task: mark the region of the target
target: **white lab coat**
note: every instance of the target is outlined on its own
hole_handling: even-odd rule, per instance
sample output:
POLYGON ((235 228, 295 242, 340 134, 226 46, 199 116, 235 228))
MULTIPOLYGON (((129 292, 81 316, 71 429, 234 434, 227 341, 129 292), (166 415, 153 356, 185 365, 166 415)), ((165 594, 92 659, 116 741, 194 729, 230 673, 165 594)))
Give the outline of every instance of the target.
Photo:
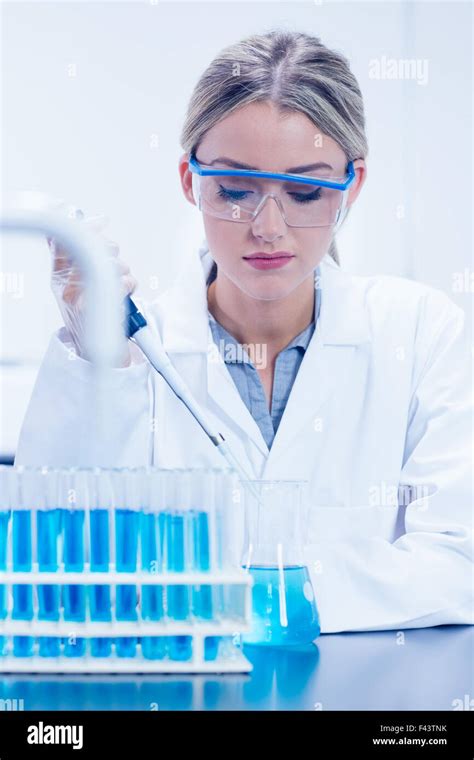
MULTIPOLYGON (((473 623, 472 488, 471 348, 463 311, 439 290, 395 276, 351 276, 326 256, 321 263, 322 312, 303 360, 270 451, 214 346, 208 322, 205 279, 212 263, 205 241, 197 254, 192 252, 175 284, 150 305, 138 304, 161 333, 164 347, 202 405, 253 477, 265 479, 307 479, 309 515, 306 555, 320 613, 321 631, 400 629, 451 623, 473 623)), ((113 421, 99 464, 103 466, 136 466, 150 463, 167 467, 226 466, 200 427, 134 346, 134 364, 110 372, 109 395, 113 421)), ((83 464, 90 442, 91 365, 69 351, 67 330, 54 333, 40 369, 21 432, 16 464, 71 466, 83 464)))

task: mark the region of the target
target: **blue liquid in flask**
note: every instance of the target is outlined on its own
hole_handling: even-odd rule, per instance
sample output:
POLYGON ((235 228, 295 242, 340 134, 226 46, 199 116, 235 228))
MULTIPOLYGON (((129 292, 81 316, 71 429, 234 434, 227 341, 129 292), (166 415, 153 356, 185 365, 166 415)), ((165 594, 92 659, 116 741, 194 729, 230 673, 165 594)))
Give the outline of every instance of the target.
POLYGON ((281 569, 277 567, 250 566, 249 570, 255 583, 252 588, 252 630, 242 635, 243 643, 264 644, 271 646, 283 646, 309 644, 320 635, 319 617, 307 566, 288 566, 281 569), (283 584, 280 580, 283 572, 283 584))

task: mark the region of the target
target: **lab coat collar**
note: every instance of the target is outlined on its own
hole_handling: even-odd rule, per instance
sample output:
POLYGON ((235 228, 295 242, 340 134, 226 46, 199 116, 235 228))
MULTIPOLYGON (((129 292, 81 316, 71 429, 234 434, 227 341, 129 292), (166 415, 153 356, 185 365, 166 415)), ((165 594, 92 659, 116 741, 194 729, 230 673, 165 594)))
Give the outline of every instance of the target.
MULTIPOLYGON (((212 341, 208 318, 207 289, 207 281, 213 262, 208 246, 205 239, 198 250, 198 257, 193 250, 191 256, 186 256, 181 270, 173 285, 161 298, 163 309, 162 339, 165 350, 172 353, 201 352, 207 353, 209 348, 209 335, 212 341)), ((315 287, 321 287, 321 304, 317 327, 321 334, 322 345, 357 345, 371 340, 368 318, 364 296, 357 277, 345 272, 327 253, 320 264, 320 281, 315 276, 315 287)))
MULTIPOLYGON (((273 464, 285 450, 289 442, 310 419, 315 419, 321 407, 331 394, 341 393, 343 384, 349 382, 353 372, 355 347, 371 339, 363 289, 360 279, 343 271, 327 254, 320 264, 320 281, 315 280, 315 287, 321 286, 321 307, 315 330, 298 372, 270 451, 257 424, 244 403, 219 352, 208 353, 215 347, 208 318, 207 281, 213 262, 205 240, 199 249, 199 255, 185 259, 183 267, 174 284, 160 299, 162 314, 162 338, 164 347, 172 360, 180 354, 207 354, 207 392, 210 405, 218 404, 218 417, 225 417, 229 428, 239 428, 252 440, 266 460, 263 473, 255 473, 256 477, 274 477, 273 464)), ((197 379, 191 376, 184 378, 192 388, 197 379)))

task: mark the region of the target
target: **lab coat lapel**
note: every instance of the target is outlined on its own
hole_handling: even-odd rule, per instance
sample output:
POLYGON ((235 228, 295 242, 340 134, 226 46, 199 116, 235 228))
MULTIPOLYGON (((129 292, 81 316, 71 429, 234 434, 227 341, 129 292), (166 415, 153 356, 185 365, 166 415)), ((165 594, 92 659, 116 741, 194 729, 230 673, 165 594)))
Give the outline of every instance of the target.
POLYGON ((238 429, 252 440, 264 456, 268 455, 269 450, 258 426, 244 403, 214 342, 208 319, 207 291, 206 282, 213 262, 205 240, 197 256, 196 251, 192 251, 192 256, 185 259, 184 264, 174 284, 159 300, 162 327, 161 332, 163 345, 171 360, 195 394, 198 399, 212 407, 218 404, 217 417, 226 419, 229 427, 238 429), (196 377, 196 364, 187 360, 190 354, 202 354, 202 370, 206 377, 196 377), (202 398, 202 389, 207 386, 207 399, 202 398))
POLYGON ((358 383, 359 373, 355 368, 355 359, 357 346, 371 339, 363 292, 357 287, 357 280, 342 270, 327 254, 321 262, 320 271, 321 277, 320 281, 321 291, 321 307, 315 330, 297 374, 283 415, 272 445, 262 478, 266 476, 274 461, 289 448, 292 440, 311 419, 316 427, 319 417, 324 418, 323 407, 330 397, 344 399, 344 386, 358 383))
MULTIPOLYGON (((269 449, 258 426, 241 397, 224 361, 219 353, 217 357, 211 356, 208 362, 208 388, 210 399, 220 407, 219 415, 227 417, 227 423, 230 428, 237 427, 250 438, 264 456, 268 455, 269 449)), ((208 339, 212 341, 212 333, 208 339)))

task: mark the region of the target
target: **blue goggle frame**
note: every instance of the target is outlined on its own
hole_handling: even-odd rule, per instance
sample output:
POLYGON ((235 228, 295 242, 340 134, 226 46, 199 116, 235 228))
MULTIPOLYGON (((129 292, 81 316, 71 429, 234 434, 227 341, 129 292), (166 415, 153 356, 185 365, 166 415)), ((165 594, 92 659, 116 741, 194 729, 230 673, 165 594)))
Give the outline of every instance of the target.
POLYGON ((251 170, 240 170, 203 168, 207 165, 200 164, 197 159, 194 152, 192 152, 189 159, 189 167, 192 173, 202 176, 225 176, 256 177, 274 179, 330 188, 344 191, 351 185, 355 178, 355 173, 352 160, 347 164, 347 178, 342 182, 338 182, 301 175, 297 175, 281 173, 264 172, 251 170))

